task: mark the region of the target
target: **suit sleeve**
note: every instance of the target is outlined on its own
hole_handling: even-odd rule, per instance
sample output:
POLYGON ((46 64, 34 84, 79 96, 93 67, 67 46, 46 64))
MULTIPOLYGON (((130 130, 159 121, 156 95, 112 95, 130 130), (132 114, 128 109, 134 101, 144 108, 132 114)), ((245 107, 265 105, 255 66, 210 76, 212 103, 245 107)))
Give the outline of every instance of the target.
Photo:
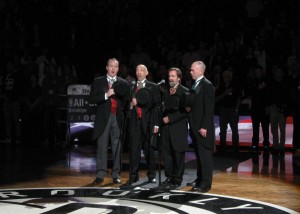
POLYGON ((187 112, 182 111, 184 110, 180 110, 172 114, 167 115, 169 119, 170 124, 172 124, 184 119, 186 119, 188 116, 187 112))
POLYGON ((105 93, 107 92, 105 92, 103 87, 101 86, 100 81, 99 79, 94 79, 93 83, 91 87, 90 98, 89 102, 93 104, 97 104, 97 105, 102 103, 106 101, 105 98, 105 93))
POLYGON ((214 122, 213 120, 215 100, 215 93, 214 88, 212 84, 207 84, 205 88, 204 100, 203 104, 204 106, 204 110, 203 119, 202 121, 201 128, 208 130, 210 128, 210 124, 213 124, 214 122))
MULTIPOLYGON (((188 118, 188 112, 184 109, 186 108, 179 108, 179 110, 173 113, 168 115, 170 124, 175 123, 181 120, 188 118)), ((189 92, 189 90, 184 88, 182 88, 182 92, 180 94, 180 98, 183 94, 184 93, 189 92)))

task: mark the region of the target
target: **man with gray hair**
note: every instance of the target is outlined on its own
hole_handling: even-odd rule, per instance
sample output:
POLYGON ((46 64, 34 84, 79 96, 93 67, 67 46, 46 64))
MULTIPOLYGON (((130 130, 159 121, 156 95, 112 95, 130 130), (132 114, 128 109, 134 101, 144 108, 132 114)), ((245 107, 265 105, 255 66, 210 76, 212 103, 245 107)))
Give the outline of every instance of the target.
POLYGON ((197 160, 197 179, 193 182, 189 184, 193 186, 192 190, 195 191, 205 193, 203 192, 208 192, 211 188, 212 183, 213 167, 213 152, 215 148, 215 137, 214 116, 215 94, 215 90, 213 84, 209 80, 204 77, 206 66, 202 61, 195 61, 191 66, 190 72, 194 82, 191 89, 194 95, 193 100, 190 107, 186 107, 189 112, 189 123, 191 127, 191 136, 193 140, 193 144, 197 160))

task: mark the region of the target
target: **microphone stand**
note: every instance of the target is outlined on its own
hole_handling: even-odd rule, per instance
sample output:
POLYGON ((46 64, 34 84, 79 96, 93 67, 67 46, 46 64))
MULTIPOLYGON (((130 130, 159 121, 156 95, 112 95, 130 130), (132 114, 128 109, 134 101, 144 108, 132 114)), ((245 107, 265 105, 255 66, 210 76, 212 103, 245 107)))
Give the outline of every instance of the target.
MULTIPOLYGON (((133 81, 129 86, 129 98, 126 110, 127 110, 126 117, 124 117, 124 121, 123 132, 122 141, 124 144, 125 137, 125 133, 127 129, 127 125, 129 121, 128 121, 130 118, 130 113, 131 109, 130 105, 131 101, 133 98, 133 92, 135 84, 135 81, 133 81)), ((132 166, 131 168, 131 160, 132 154, 130 142, 130 139, 129 140, 128 144, 129 156, 128 160, 129 168, 129 180, 132 166)), ((130 135, 130 130, 129 133, 130 135)), ((128 137, 130 138, 130 136, 128 137)))
POLYGON ((157 111, 158 109, 159 115, 160 127, 157 134, 157 148, 159 155, 159 159, 158 172, 158 176, 159 186, 161 186, 161 169, 162 159, 161 142, 161 138, 160 140, 161 134, 162 124, 161 120, 162 122, 163 104, 163 99, 164 89, 161 84, 160 86, 159 84, 160 90, 160 106, 159 104, 157 111))
MULTIPOLYGON (((124 120, 122 125, 122 129, 120 131, 120 135, 118 143, 118 148, 121 144, 120 151, 120 173, 122 170, 122 154, 123 146, 122 146, 124 143, 126 134, 125 134, 126 132, 128 120, 130 112, 130 101, 129 99, 129 104, 126 105, 125 111, 125 115, 124 120)), ((132 92, 131 88, 130 87, 129 93, 129 97, 131 100, 132 92)), ((124 114, 124 110, 122 110, 123 112, 124 114)), ((118 153, 114 154, 117 155, 117 154, 118 153)), ((114 166, 114 163, 113 164, 114 166)), ((130 167, 130 164, 129 165, 130 167)))

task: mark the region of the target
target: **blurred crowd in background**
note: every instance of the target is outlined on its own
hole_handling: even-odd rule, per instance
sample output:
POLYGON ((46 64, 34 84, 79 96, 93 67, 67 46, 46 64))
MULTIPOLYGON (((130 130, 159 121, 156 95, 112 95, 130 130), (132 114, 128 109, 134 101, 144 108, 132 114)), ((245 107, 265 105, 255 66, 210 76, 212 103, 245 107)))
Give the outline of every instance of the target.
MULTIPOLYGON (((252 102, 258 103, 259 109, 263 109, 267 106, 276 105, 283 114, 299 116, 299 88, 300 20, 299 14, 300 2, 296 0, 243 0, 239 1, 229 0, 189 0, 183 1, 175 0, 171 2, 150 0, 70 0, 66 1, 54 0, 0 0, 0 51, 1 139, 17 143, 21 141, 39 142, 44 141, 55 142, 60 134, 55 127, 57 116, 55 110, 59 105, 59 95, 65 95, 69 84, 90 84, 95 76, 106 74, 105 65, 109 57, 116 57, 120 62, 120 75, 129 81, 134 81, 137 64, 145 64, 149 71, 148 79, 157 82, 167 78, 169 67, 179 67, 184 75, 182 82, 186 87, 191 87, 190 68, 191 63, 201 59, 207 66, 205 75, 215 86, 217 96, 224 94, 229 87, 239 91, 234 108, 238 108, 244 114, 253 112, 252 102), (265 86, 267 91, 259 95, 256 101, 251 98, 257 95, 258 88, 265 86)), ((217 111, 229 103, 221 100, 215 104, 217 111)))

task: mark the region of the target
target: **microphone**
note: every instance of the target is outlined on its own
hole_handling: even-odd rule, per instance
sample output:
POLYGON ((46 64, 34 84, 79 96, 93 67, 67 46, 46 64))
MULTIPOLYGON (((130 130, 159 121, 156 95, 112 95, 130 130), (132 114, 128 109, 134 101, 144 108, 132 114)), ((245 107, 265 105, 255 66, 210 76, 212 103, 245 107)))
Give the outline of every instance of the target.
POLYGON ((163 79, 158 83, 156 84, 160 85, 165 84, 165 80, 163 79))
POLYGON ((132 91, 135 85, 136 85, 136 81, 133 81, 131 82, 129 87, 130 87, 132 91))
POLYGON ((134 98, 134 87, 136 83, 136 81, 132 81, 129 87, 130 87, 130 99, 134 98))

